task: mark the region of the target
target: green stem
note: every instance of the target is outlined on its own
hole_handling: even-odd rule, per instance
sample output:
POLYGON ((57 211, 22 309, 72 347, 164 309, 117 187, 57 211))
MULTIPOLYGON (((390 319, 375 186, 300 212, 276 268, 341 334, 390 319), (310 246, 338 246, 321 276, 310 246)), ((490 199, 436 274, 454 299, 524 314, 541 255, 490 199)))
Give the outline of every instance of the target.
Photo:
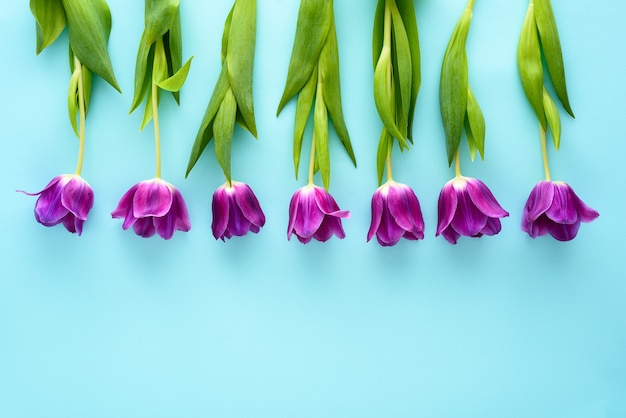
POLYGON ((456 153, 455 160, 455 169, 456 177, 460 177, 462 176, 461 172, 460 163, 460 151, 458 148, 456 153))
MULTIPOLYGON (((387 49, 391 54, 392 22, 390 0, 385 0, 384 27, 383 49, 387 49)), ((387 88, 390 94, 390 104, 393 108, 395 99, 394 97, 393 82, 393 74, 391 60, 390 60, 387 72, 387 88)), ((392 181, 392 163, 391 154, 393 146, 393 137, 388 146, 386 162, 387 180, 388 182, 392 181)))
POLYGON ((82 171, 85 143, 85 122, 86 114, 85 107, 84 88, 83 81, 82 64, 78 58, 74 57, 74 61, 75 69, 78 73, 78 91, 79 113, 79 144, 78 159, 75 174, 80 175, 82 171))
POLYGON ((158 87, 153 79, 152 84, 152 104, 154 129, 155 141, 156 172, 155 177, 157 178, 161 178, 161 156, 160 135, 160 131, 158 113, 158 87))
POLYGON ((546 135, 546 131, 540 124, 540 135, 541 147, 543 162, 546 181, 550 181, 551 179, 550 171, 549 166, 547 150, 546 135))
POLYGON ((313 132, 312 138, 312 142, 310 154, 309 170, 308 175, 308 185, 313 185, 314 183, 314 176, 315 154, 316 148, 315 139, 315 135, 313 132))
POLYGON ((475 1, 476 0, 468 0, 468 2, 466 8, 471 9, 469 10, 473 10, 474 5, 475 1))

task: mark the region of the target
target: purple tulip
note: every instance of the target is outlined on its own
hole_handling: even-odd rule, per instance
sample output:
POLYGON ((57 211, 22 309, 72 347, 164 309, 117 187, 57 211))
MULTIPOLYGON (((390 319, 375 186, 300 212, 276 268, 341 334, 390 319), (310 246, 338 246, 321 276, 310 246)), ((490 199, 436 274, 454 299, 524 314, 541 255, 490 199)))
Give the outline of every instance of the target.
POLYGON ((478 179, 461 176, 458 176, 446 183, 440 194, 438 204, 438 224, 436 236, 442 234, 446 240, 452 244, 456 244, 459 236, 480 237, 484 235, 495 235, 501 231, 501 223, 499 219, 510 214, 502 208, 486 185, 478 179))
POLYGON ((591 222, 598 217, 599 213, 585 204, 568 184, 559 181, 555 182, 543 180, 539 182, 532 190, 524 208, 521 228, 533 238, 544 235, 548 233, 560 241, 569 241, 576 237, 581 222, 591 222))
POLYGON ((219 187, 213 195, 212 208, 213 215, 212 230, 215 239, 229 239, 233 236, 244 236, 250 231, 254 233, 258 233, 265 223, 265 216, 255 195, 252 190, 247 184, 233 181, 231 185, 225 184, 219 187))
POLYGON ((94 194, 92 188, 81 176, 74 174, 65 174, 54 177, 42 191, 35 193, 29 193, 19 190, 17 191, 32 196, 39 195, 34 210, 36 221, 45 226, 52 226, 62 223, 67 230, 72 233, 82 234, 82 228, 89 212, 93 206, 94 200, 94 194))
POLYGON ((132 226, 136 234, 145 238, 150 237, 157 233, 166 240, 171 238, 176 230, 187 232, 191 227, 187 208, 181 193, 171 184, 159 178, 149 179, 136 184, 123 195, 117 207, 111 214, 113 218, 124 218, 123 227, 124 231, 132 226))
POLYGON ((371 224, 367 237, 369 242, 375 234, 380 245, 385 246, 392 246, 398 243, 403 237, 409 240, 418 240, 424 238, 424 223, 419 202, 413 190, 407 185, 390 181, 378 188, 374 194, 371 202, 372 214, 371 224))
POLYGON ((296 191, 291 200, 289 210, 289 222, 287 234, 289 241, 294 233, 299 241, 305 244, 309 242, 313 239, 324 242, 331 238, 334 235, 341 239, 345 238, 345 233, 342 227, 341 219, 350 217, 350 212, 346 211, 340 210, 334 198, 321 187, 310 184, 296 191))

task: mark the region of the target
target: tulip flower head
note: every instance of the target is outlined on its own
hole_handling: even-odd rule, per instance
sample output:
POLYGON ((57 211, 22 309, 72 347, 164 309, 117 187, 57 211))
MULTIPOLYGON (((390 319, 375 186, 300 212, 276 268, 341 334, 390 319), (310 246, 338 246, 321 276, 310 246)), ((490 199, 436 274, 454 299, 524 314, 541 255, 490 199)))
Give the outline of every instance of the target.
POLYGON ((309 242, 313 239, 324 242, 331 238, 334 235, 341 239, 345 238, 345 233, 342 226, 341 218, 349 218, 351 212, 341 210, 332 196, 321 187, 310 184, 297 190, 291 200, 289 210, 288 239, 291 239, 292 234, 296 235, 299 241, 305 244, 309 242))
POLYGON ((231 186, 227 182, 218 188, 213 195, 212 209, 213 213, 212 230, 215 239, 222 239, 222 241, 229 239, 233 236, 244 236, 249 232, 258 233, 265 223, 265 216, 255 195, 252 190, 247 184, 233 181, 231 186))
POLYGON ((123 195, 116 209, 111 213, 112 217, 124 219, 122 227, 126 230, 131 227, 137 235, 147 238, 157 233, 163 238, 167 240, 171 238, 176 230, 187 232, 191 227, 187 208, 184 200, 178 189, 171 184, 159 178, 154 178, 137 183, 123 195))
POLYGON ((523 211, 522 230, 527 233, 533 238, 549 234, 559 241, 569 241, 576 237, 581 222, 591 222, 598 217, 599 213, 585 204, 567 183, 559 181, 543 181, 538 182, 531 192, 523 211))
POLYGON ((371 205, 372 211, 372 218, 370 228, 367 237, 367 241, 371 240, 375 234, 380 246, 392 246, 398 243, 403 237, 409 240, 418 240, 424 238, 424 222, 419 202, 413 190, 407 185, 392 181, 388 181, 377 189, 373 196, 371 205))
POLYGON ((18 191, 31 196, 39 196, 35 205, 34 211, 36 220, 44 226, 53 226, 62 223, 69 232, 81 235, 83 226, 89 212, 93 206, 94 198, 94 194, 92 189, 88 183, 80 176, 75 174, 65 174, 54 177, 44 189, 36 193, 29 193, 19 190, 18 191))
POLYGON ((501 228, 500 218, 509 216, 509 213, 502 208, 486 185, 478 179, 461 176, 458 176, 446 183, 440 194, 438 202, 438 224, 436 236, 443 235, 446 240, 452 244, 456 244, 459 236, 478 237, 485 235, 494 235, 500 232, 501 228))

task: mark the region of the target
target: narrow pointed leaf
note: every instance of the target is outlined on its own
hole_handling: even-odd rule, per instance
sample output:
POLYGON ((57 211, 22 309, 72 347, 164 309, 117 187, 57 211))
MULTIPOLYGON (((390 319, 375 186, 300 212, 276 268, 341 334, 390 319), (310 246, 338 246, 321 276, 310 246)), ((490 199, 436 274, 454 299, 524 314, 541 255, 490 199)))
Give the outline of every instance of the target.
POLYGON ((440 92, 440 105, 442 120, 446 136, 446 147, 449 166, 451 165, 459 146, 462 134, 467 105, 468 75, 468 65, 465 47, 471 20, 471 9, 465 9, 454 30, 445 53, 441 71, 440 92))
POLYGON ((117 90, 121 91, 114 74, 107 47, 111 26, 111 15, 108 6, 104 0, 83 1, 79 0, 63 0, 63 5, 65 9, 67 20, 70 45, 74 53, 83 64, 106 81, 117 90))
POLYGON ((569 102, 567 91, 564 65, 561 46, 557 27, 550 0, 534 0, 535 15, 536 23, 548 71, 556 93, 565 110, 574 118, 574 115, 569 102))
POLYGON ((256 32, 256 0, 237 0, 234 5, 228 43, 228 50, 226 58, 228 65, 231 87, 241 114, 252 134, 257 137, 253 98, 253 74, 256 32))
POLYGON ((469 131, 465 130, 468 137, 468 143, 471 134, 474 147, 470 144, 470 151, 474 148, 471 156, 474 161, 476 150, 480 153, 482 159, 484 160, 484 153, 485 133, 486 129, 484 116, 475 96, 470 88, 468 86, 467 99, 467 120, 469 127, 469 131))
POLYGON ((89 113, 90 104, 92 88, 92 82, 93 76, 91 71, 87 67, 83 66, 82 71, 83 92, 84 96, 85 116, 89 113))
POLYGON ((165 52, 164 44, 162 38, 159 38, 155 44, 155 48, 153 66, 153 71, 152 78, 153 82, 157 84, 164 80, 168 78, 167 58, 165 52))
POLYGON ((231 156, 232 140, 237 109, 237 103, 234 95, 231 89, 228 89, 216 115, 213 127, 215 142, 215 151, 218 162, 221 167, 226 178, 230 182, 231 180, 231 156))
POLYGON ((374 20, 374 26, 372 40, 372 50, 373 68, 375 69, 380 57, 382 51, 384 40, 384 24, 385 4, 386 0, 378 0, 374 20))
POLYGON ((402 144, 406 145, 405 137, 396 124, 395 112, 395 108, 391 106, 395 105, 395 93, 393 93, 393 86, 390 80, 392 78, 391 69, 391 58, 390 51, 384 48, 374 73, 374 97, 377 110, 386 130, 396 139, 402 144))
POLYGON ((382 183, 383 177, 390 146, 393 139, 389 134, 386 129, 383 128, 381 134, 378 145, 377 154, 377 171, 378 181, 379 187, 382 183))
POLYGON ((470 152, 470 157, 471 161, 474 161, 478 148, 476 141, 472 132, 471 127, 468 120, 467 113, 464 122, 464 127, 470 152))
POLYGON ((390 7, 392 19, 394 50, 393 57, 395 62, 395 66, 394 70, 397 75, 397 90, 401 94, 397 98, 402 106, 397 112, 402 112, 405 121, 408 121, 408 115, 411 104, 412 89, 411 87, 413 76, 412 69, 411 50, 406 30, 399 11, 394 1, 390 0, 391 7, 390 7))
MULTIPOLYGON (((182 31, 180 15, 180 10, 178 10, 175 16, 169 31, 164 34, 164 43, 168 66, 168 74, 171 76, 180 70, 183 65, 182 48, 182 31)), ((176 102, 180 105, 180 89, 177 91, 172 91, 172 94, 176 102)))
POLYGON ((77 98, 77 94, 78 86, 80 75, 79 71, 74 70, 70 79, 68 90, 68 112, 70 121, 74 132, 77 137, 79 136, 77 121, 78 111, 79 113, 79 107, 77 98))
POLYGON ((229 83, 227 65, 224 64, 208 105, 194 142, 187 167, 186 176, 188 176, 208 144, 213 137, 213 124, 216 115, 220 107, 229 88, 229 83))
POLYGON ((561 130, 561 122, 559 113, 556 105, 545 88, 544 87, 543 96, 544 106, 548 125, 552 134, 553 140, 556 150, 558 150, 560 146, 561 130))
MULTIPOLYGON (((154 113, 153 112, 152 102, 153 94, 153 89, 149 89, 147 98, 144 109, 144 112, 141 125, 140 126, 140 131, 142 131, 145 127, 153 118, 154 113)), ((157 107, 158 105, 160 92, 159 89, 156 89, 157 100, 157 107)))
POLYGON ((297 180, 301 155, 303 137, 306 125, 310 115, 316 91, 318 78, 318 70, 316 68, 311 75, 310 79, 304 86, 298 95, 295 118, 293 145, 293 154, 295 174, 297 180))
POLYGON ((66 14, 61 0, 30 0, 30 9, 36 21, 36 33, 37 37, 36 44, 36 53, 39 54, 48 46, 54 42, 66 26, 66 14))
POLYGON ((408 139, 413 142, 412 130, 414 119, 415 107, 421 83, 421 58, 418 29, 413 2, 413 0, 396 0, 399 12, 402 18, 409 42, 412 66, 411 98, 408 116, 408 139))
POLYGON ((190 67, 193 56, 177 71, 177 72, 170 77, 166 79, 156 83, 159 87, 165 90, 172 92, 179 92, 183 85, 186 80, 190 67))
POLYGON ((295 38, 288 71, 287 79, 282 97, 277 110, 277 116, 289 100, 297 94, 308 80, 318 62, 321 51, 326 42, 332 21, 332 0, 302 0, 299 9, 295 38))
POLYGON ((528 99, 543 129, 547 129, 545 111, 543 105, 543 69, 541 59, 541 52, 538 35, 533 1, 529 5, 522 29, 519 41, 517 54, 518 68, 523 88, 528 99))
POLYGON ((152 66, 154 56, 155 44, 148 43, 146 33, 144 30, 140 43, 136 61, 134 85, 134 96, 129 113, 132 113, 142 102, 146 95, 151 84, 152 66))
POLYGON ((222 64, 226 60, 226 56, 228 49, 228 45, 230 33, 230 29, 232 24, 232 18, 236 2, 231 9, 229 13, 225 22, 224 29, 222 37, 222 43, 221 56, 222 64))
POLYGON ((163 36, 171 28, 173 24, 179 9, 180 0, 145 0, 145 27, 144 31, 147 43, 151 44, 155 42, 157 38, 163 36))
POLYGON ((329 189, 330 175, 330 160, 328 140, 328 116, 326 104, 324 102, 323 93, 318 88, 316 97, 314 113, 314 131, 315 151, 316 161, 319 165, 319 168, 324 186, 327 191, 329 189))
POLYGON ((320 67, 322 83, 322 91, 325 103, 327 109, 336 131, 345 149, 355 166, 356 166, 356 160, 343 114, 341 95, 340 76, 338 47, 333 17, 326 44, 320 55, 320 67))

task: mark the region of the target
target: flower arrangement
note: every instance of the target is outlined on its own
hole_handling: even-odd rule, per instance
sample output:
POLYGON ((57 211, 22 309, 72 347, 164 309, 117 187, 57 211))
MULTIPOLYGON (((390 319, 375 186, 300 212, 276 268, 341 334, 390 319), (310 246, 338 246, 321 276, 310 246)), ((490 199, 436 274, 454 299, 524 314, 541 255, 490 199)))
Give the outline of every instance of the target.
POLYGON ((112 23, 111 14, 107 4, 104 0, 83 1, 79 0, 50 1, 45 0, 30 0, 30 9, 36 21, 37 39, 36 53, 40 53, 55 41, 64 29, 68 27, 69 43, 69 59, 71 75, 68 92, 68 111, 71 125, 79 141, 77 166, 74 174, 64 174, 54 177, 42 191, 34 193, 20 192, 33 196, 39 196, 35 206, 35 220, 45 226, 61 224, 71 233, 82 234, 83 225, 94 203, 94 193, 91 187, 81 176, 83 164, 86 134, 85 130, 91 95, 93 74, 100 76, 117 90, 121 91, 114 74, 107 48, 112 23))
POLYGON ((213 138, 216 158, 227 181, 214 192, 212 204, 212 231, 215 239, 229 239, 233 236, 244 236, 249 232, 258 233, 265 223, 265 216, 255 195, 250 187, 244 183, 233 181, 231 174, 231 156, 234 128, 236 123, 257 138, 257 133, 253 102, 253 70, 255 46, 256 16, 256 0, 236 0, 226 20, 222 40, 222 69, 194 142, 190 156, 186 174, 190 173, 202 153, 213 138))
POLYGON ((294 233, 300 242, 307 243, 314 239, 324 242, 334 235, 340 238, 346 237, 340 220, 349 217, 349 212, 340 210, 334 199, 328 192, 330 181, 329 126, 330 117, 341 142, 356 167, 356 162, 348 131, 344 120, 341 99, 338 47, 332 0, 302 0, 299 9, 296 33, 285 88, 277 110, 278 116, 288 101, 297 95, 293 145, 293 155, 296 179, 298 175, 304 132, 309 115, 313 108, 313 130, 308 175, 308 184, 297 191, 291 199, 289 210, 288 240, 294 233), (324 188, 314 185, 314 175, 319 169, 324 188))
POLYGON ((570 116, 574 116, 568 97, 561 46, 555 19, 550 0, 530 0, 519 40, 517 58, 519 73, 524 91, 539 122, 540 143, 545 176, 545 180, 539 181, 532 190, 524 208, 521 227, 532 238, 548 234, 560 241, 568 241, 576 238, 581 222, 591 222, 599 216, 598 212, 588 206, 580 199, 569 185, 561 181, 552 181, 549 167, 546 134, 551 133, 555 149, 559 150, 561 137, 561 122, 558 108, 544 84, 544 60, 547 68, 547 72, 559 102, 570 116))
POLYGON ((499 204, 487 186, 480 180, 463 176, 461 172, 460 157, 460 145, 462 134, 466 136, 472 161, 478 152, 484 160, 484 146, 486 126, 482 111, 468 81, 468 60, 466 52, 466 45, 473 13, 474 0, 469 0, 453 32, 445 53, 441 70, 440 93, 440 109, 446 137, 446 148, 449 166, 455 161, 456 176, 445 184, 439 196, 438 205, 438 223, 436 235, 443 235, 446 240, 452 244, 456 244, 460 236, 476 237, 498 234, 501 230, 500 218, 510 215, 499 204))
POLYGON ((163 1, 159 2, 145 0, 145 28, 139 45, 135 75, 135 91, 131 109, 131 113, 146 99, 140 131, 153 120, 156 154, 156 173, 154 178, 135 184, 124 194, 115 210, 111 213, 112 217, 124 219, 122 226, 124 230, 132 227, 136 234, 145 238, 152 236, 156 233, 165 239, 171 239, 175 230, 188 231, 191 227, 188 212, 184 199, 176 187, 161 178, 161 158, 159 118, 158 112, 161 90, 170 91, 179 104, 179 92, 185 82, 190 66, 192 57, 182 66, 182 31, 179 7, 180 0, 163 1))

